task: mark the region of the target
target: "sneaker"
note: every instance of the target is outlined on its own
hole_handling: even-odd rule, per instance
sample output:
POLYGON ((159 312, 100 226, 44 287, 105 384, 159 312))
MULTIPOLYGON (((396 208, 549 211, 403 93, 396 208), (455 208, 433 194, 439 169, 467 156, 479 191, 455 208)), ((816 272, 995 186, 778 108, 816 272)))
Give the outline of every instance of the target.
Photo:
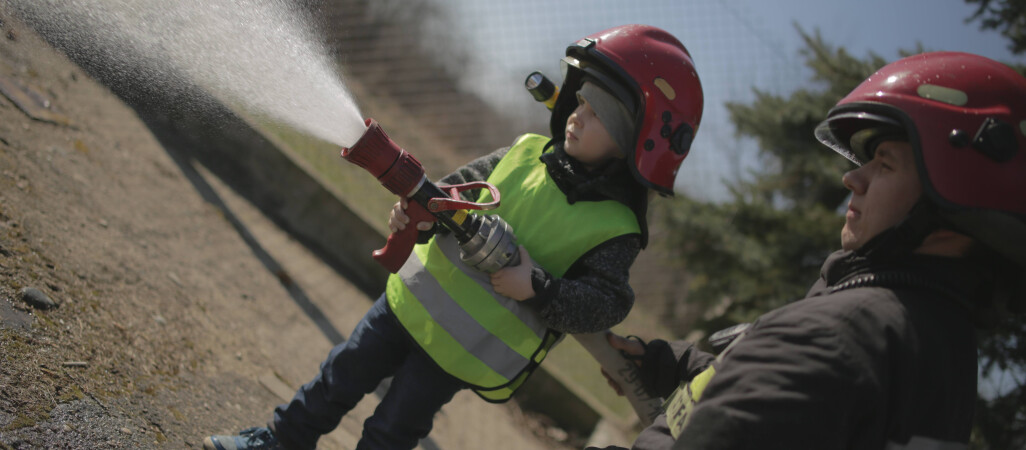
POLYGON ((222 436, 210 436, 204 439, 202 447, 206 450, 285 450, 275 437, 270 429, 266 427, 253 427, 240 431, 238 435, 222 436))

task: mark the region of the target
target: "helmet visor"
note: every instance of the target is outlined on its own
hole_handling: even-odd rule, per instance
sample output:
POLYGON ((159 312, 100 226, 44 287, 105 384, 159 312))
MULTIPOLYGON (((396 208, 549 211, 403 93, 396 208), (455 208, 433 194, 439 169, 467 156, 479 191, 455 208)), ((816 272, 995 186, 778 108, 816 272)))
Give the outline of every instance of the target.
POLYGON ((577 58, 570 56, 565 56, 560 61, 560 66, 562 78, 564 80, 566 80, 572 67, 579 70, 583 70, 581 66, 581 62, 577 58))
MULTIPOLYGON (((573 56, 566 56, 561 59, 560 64, 564 84, 564 89, 572 89, 572 92, 576 92, 580 88, 580 84, 572 85, 565 84, 573 78, 571 72, 575 72, 582 76, 592 77, 592 81, 600 85, 611 93, 633 114, 637 109, 637 102, 634 95, 618 81, 608 75, 608 69, 603 69, 601 65, 595 64, 589 61, 579 59, 573 56)), ((576 78, 576 82, 582 82, 582 78, 576 78)))
POLYGON ((866 151, 873 151, 861 144, 853 145, 853 137, 860 131, 871 128, 883 127, 904 129, 899 121, 886 116, 865 112, 843 112, 829 117, 818 125, 814 132, 815 137, 822 143, 851 161, 860 166, 872 157, 866 151))

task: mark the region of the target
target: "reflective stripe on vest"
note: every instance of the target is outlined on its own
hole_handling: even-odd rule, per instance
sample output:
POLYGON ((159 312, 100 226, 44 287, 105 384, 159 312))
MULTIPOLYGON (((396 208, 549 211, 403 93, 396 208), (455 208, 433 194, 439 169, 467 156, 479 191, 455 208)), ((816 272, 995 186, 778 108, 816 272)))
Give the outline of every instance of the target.
MULTIPOLYGON (((536 311, 517 301, 494 292, 488 275, 470 268, 460 260, 458 242, 449 234, 436 236, 426 244, 419 244, 398 273, 389 277, 386 291, 390 307, 409 334, 443 370, 467 383, 490 401, 505 401, 525 378, 527 373, 539 364, 555 341, 554 334, 543 325, 536 311)), ((487 180, 497 186, 502 194, 502 206, 487 213, 498 213, 511 225, 519 243, 525 246, 536 263, 555 276, 562 276, 570 265, 595 246, 616 236, 640 232, 635 216, 625 205, 612 201, 567 203, 566 198, 548 175, 545 165, 538 158, 549 139, 538 135, 525 135, 518 139, 487 180)))

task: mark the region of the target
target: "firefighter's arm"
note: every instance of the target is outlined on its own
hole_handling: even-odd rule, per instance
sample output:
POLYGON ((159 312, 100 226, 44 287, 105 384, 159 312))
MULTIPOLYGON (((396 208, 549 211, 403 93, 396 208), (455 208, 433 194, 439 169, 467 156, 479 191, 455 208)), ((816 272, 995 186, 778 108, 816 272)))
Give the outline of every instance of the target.
MULTIPOLYGON (((684 341, 668 342, 664 340, 656 339, 647 343, 636 337, 625 337, 610 333, 608 338, 611 346, 619 350, 638 364, 642 383, 649 395, 653 397, 666 397, 684 381, 688 381, 707 367, 714 358, 711 354, 698 350, 692 343, 684 341)), ((610 386, 621 395, 620 390, 607 376, 610 386)))
POLYGON ((751 331, 724 354, 703 386, 690 386, 689 392, 699 393, 692 411, 684 416, 683 428, 674 448, 697 449, 720 448, 846 448, 858 422, 887 408, 886 402, 857 354, 848 352, 838 341, 838 324, 816 323, 815 318, 805 317, 803 321, 772 321, 761 323, 759 329, 751 331))

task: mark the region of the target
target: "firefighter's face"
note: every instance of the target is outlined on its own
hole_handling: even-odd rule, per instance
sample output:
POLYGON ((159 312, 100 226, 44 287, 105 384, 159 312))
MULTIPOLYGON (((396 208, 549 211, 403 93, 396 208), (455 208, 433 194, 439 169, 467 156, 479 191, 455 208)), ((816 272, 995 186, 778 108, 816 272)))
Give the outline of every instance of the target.
POLYGON ((922 194, 922 190, 911 145, 902 141, 883 141, 876 149, 871 160, 854 170, 847 172, 842 178, 843 183, 852 193, 845 216, 845 224, 841 232, 842 246, 845 250, 856 250, 877 235, 900 222, 905 217, 922 194))
POLYGON ((566 152, 589 168, 595 168, 612 158, 623 157, 620 149, 606 128, 586 101, 578 95, 579 105, 567 119, 565 131, 566 138, 565 143, 566 152))

